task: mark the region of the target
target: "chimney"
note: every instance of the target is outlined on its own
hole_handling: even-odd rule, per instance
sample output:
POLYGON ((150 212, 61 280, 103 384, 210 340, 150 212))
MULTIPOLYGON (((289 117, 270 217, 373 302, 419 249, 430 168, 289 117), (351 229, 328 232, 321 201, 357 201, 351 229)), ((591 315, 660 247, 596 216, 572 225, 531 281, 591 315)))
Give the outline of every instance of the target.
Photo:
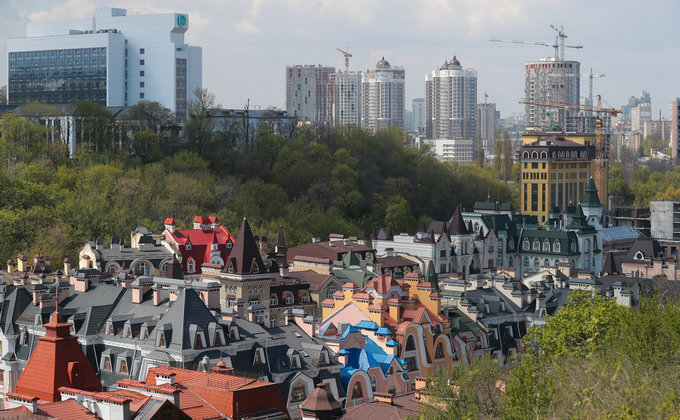
POLYGON ((8 273, 12 273, 15 270, 16 266, 12 260, 10 259, 8 260, 7 261, 7 271, 8 273))
POLYGON ((27 259, 24 255, 20 254, 17 257, 17 270, 23 272, 27 271, 27 259))
POLYGON ((170 302, 173 302, 177 300, 179 296, 179 290, 172 290, 170 293, 169 298, 170 302))
POLYGON ((152 285, 151 282, 148 282, 149 278, 144 279, 148 281, 142 281, 142 278, 138 278, 135 282, 132 283, 132 302, 138 304, 142 302, 146 293, 150 290, 152 285))
POLYGON ((279 273, 281 276, 281 277, 285 278, 289 277, 289 268, 286 263, 285 265, 280 265, 279 268, 279 273))
POLYGON ((164 222, 164 226, 167 231, 171 233, 174 233, 175 231, 175 222, 173 218, 166 218, 164 222))
POLYGON ((201 229, 202 219, 204 219, 200 216, 195 216, 193 220, 193 229, 201 229))
POLYGON ((312 238, 312 243, 320 243, 320 238, 316 237, 312 238))
POLYGON ((154 284, 152 287, 153 293, 153 304, 154 306, 158 306, 160 304, 161 298, 160 292, 161 288, 158 284, 154 284))
POLYGON ((71 263, 69 258, 65 258, 63 261, 64 267, 64 274, 68 274, 70 272, 71 268, 71 263))
POLYGON ((89 281, 87 278, 83 277, 75 277, 75 280, 74 291, 79 292, 85 292, 88 290, 89 286, 89 281))
POLYGON ((211 228, 214 229, 218 229, 219 227, 219 221, 217 217, 215 216, 211 216, 210 215, 209 220, 211 223, 211 228))
POLYGON ((155 374, 155 379, 156 385, 160 385, 167 384, 174 385, 175 383, 175 373, 171 373, 167 375, 155 374))
POLYGON ((220 295, 219 297, 221 287, 218 283, 214 282, 213 286, 209 284, 208 288, 200 291, 200 297, 201 299, 208 309, 220 309, 220 295))
POLYGON ((377 401, 387 403, 391 405, 393 405, 393 395, 388 393, 380 393, 376 392, 372 395, 374 395, 374 400, 377 401))
POLYGON ((70 286, 68 282, 61 282, 57 281, 56 283, 57 293, 57 299, 58 303, 61 303, 62 301, 70 296, 70 286))
POLYGON ((37 285, 33 287, 32 295, 32 299, 33 305, 37 305, 40 303, 40 299, 43 294, 47 291, 47 286, 37 285))

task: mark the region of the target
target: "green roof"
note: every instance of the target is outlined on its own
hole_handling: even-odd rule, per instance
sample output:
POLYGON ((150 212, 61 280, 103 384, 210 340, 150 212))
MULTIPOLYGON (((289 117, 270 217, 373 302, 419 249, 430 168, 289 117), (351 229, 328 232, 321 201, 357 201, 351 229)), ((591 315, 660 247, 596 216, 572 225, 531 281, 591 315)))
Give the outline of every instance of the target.
POLYGON ((602 207, 601 203, 598 196, 598 192, 593 179, 592 176, 589 180, 586 188, 584 197, 581 203, 582 207, 602 207))

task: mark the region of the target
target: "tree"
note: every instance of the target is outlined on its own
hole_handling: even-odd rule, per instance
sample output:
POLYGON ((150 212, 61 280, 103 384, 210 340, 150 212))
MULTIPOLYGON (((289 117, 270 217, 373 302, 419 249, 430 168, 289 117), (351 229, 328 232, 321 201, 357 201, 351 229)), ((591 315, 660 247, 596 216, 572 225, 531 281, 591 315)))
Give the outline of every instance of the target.
POLYGON ((7 87, 8 86, 4 85, 0 87, 0 105, 7 105, 8 103, 8 94, 7 87))
POLYGON ((483 167, 484 163, 484 152, 481 135, 477 136, 476 144, 477 146, 476 151, 475 162, 480 168, 483 167))
POLYGON ((166 131, 170 130, 177 125, 176 117, 171 110, 160 103, 155 101, 142 100, 131 106, 126 118, 128 120, 142 123, 143 127, 152 131, 159 137, 166 135, 166 131))
POLYGON ((500 174, 502 165, 501 163, 502 153, 502 149, 500 133, 500 129, 496 128, 494 132, 494 168, 498 174, 500 174))
POLYGON ((394 232, 408 232, 416 222, 411 213, 411 207, 404 197, 400 196, 393 196, 390 200, 385 213, 385 225, 391 227, 394 232))
POLYGON ((502 165, 501 164, 502 177, 504 180, 508 180, 511 178, 514 159, 512 146, 512 142, 508 132, 504 130, 503 135, 502 146, 501 148, 503 156, 502 165))
POLYGON ((217 103, 215 95, 204 88, 196 88, 193 92, 194 98, 187 102, 187 111, 189 117, 185 124, 184 130, 189 150, 193 151, 204 157, 208 156, 214 139, 215 119, 218 109, 222 106, 217 103))

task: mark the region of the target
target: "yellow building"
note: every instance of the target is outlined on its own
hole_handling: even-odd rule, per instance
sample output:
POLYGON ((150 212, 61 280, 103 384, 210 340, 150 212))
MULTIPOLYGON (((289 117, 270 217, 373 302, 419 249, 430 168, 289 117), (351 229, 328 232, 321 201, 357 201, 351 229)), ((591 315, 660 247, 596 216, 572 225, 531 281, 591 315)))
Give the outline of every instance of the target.
MULTIPOLYGON (((551 211, 555 206, 562 210, 569 206, 576 206, 584 197, 587 184, 590 177, 594 177, 595 159, 594 134, 549 134, 531 132, 524 135, 522 147, 520 151, 521 176, 520 197, 520 213, 537 216, 539 222, 543 224, 548 220, 551 211)), ((607 183, 608 177, 608 160, 604 159, 602 171, 602 181, 598 187, 599 196, 605 200, 608 195, 607 183)))

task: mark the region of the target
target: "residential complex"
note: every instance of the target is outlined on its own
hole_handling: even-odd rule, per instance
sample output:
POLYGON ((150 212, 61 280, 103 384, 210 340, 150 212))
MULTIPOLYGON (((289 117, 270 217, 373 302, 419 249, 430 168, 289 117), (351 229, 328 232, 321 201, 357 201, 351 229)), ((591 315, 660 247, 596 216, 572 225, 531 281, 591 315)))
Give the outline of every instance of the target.
POLYGON ((333 119, 333 106, 335 102, 336 89, 334 80, 335 76, 335 68, 322 66, 300 65, 286 66, 286 109, 289 115, 296 117, 300 121, 327 123, 331 123, 333 119))
POLYGON ((425 76, 425 105, 426 139, 432 139, 476 140, 477 119, 477 75, 475 70, 463 68, 459 60, 454 56, 451 61, 446 61, 440 68, 425 76))
POLYGON ((186 103, 194 89, 202 87, 202 48, 186 45, 183 38, 189 26, 189 15, 178 13, 143 15, 128 15, 125 9, 99 8, 93 18, 83 19, 27 23, 26 37, 10 38, 7 43, 8 59, 8 103, 19 105, 34 101, 52 104, 67 104, 73 101, 89 101, 112 107, 132 106, 141 100, 158 101, 181 117, 186 115, 186 103))
POLYGON ((383 57, 376 65, 375 69, 368 69, 362 76, 361 107, 361 127, 371 133, 390 127, 396 127, 403 128, 404 124, 405 98, 405 70, 399 66, 393 66, 383 57))
MULTIPOLYGON (((561 61, 552 58, 525 63, 525 98, 531 100, 572 105, 578 105, 580 100, 580 63, 576 61, 561 61)), ((526 121, 526 126, 540 130, 551 130, 557 126, 568 132, 577 132, 577 111, 558 109, 528 103, 525 107, 526 121)))
POLYGON ((483 150, 486 154, 490 154, 494 152, 494 145, 495 133, 500 121, 500 111, 496 110, 496 103, 479 103, 477 107, 476 124, 477 122, 477 136, 476 141, 481 141, 483 150))
POLYGON ((673 161, 677 162, 678 157, 680 157, 680 98, 676 98, 671 102, 670 107, 670 118, 671 122, 670 129, 670 141, 672 157, 673 161))

